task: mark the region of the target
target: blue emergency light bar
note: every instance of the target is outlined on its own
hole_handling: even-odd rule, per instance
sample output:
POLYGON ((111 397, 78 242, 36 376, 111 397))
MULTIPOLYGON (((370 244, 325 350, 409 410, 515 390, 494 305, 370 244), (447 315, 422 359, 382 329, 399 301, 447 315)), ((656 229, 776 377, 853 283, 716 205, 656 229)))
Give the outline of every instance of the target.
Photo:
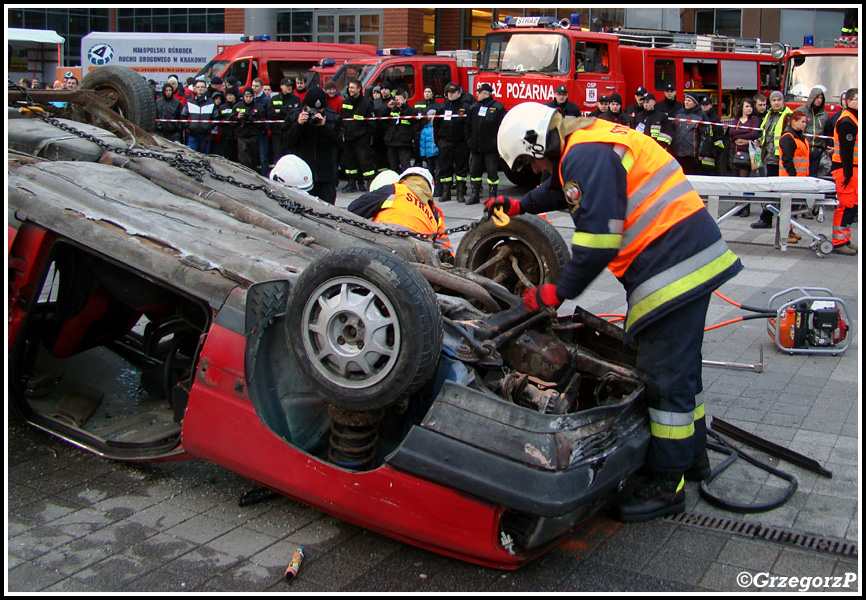
POLYGON ((381 48, 376 50, 376 54, 379 56, 413 56, 417 54, 417 50, 414 48, 381 48))
POLYGON ((266 41, 270 41, 270 35, 260 35, 258 36, 241 36, 240 39, 241 42, 249 42, 266 41))
POLYGON ((813 47, 814 45, 814 36, 812 35, 805 35, 804 37, 803 46, 806 47, 813 47))

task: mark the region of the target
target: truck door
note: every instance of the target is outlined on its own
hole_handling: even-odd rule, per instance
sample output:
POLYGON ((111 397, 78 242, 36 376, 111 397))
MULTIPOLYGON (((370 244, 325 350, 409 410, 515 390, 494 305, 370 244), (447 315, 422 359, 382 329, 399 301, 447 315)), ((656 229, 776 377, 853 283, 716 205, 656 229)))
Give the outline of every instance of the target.
POLYGON ((593 42, 575 41, 574 54, 574 76, 578 86, 577 95, 570 99, 577 103, 585 110, 593 110, 597 105, 598 99, 602 96, 608 96, 616 92, 616 82, 611 73, 609 58, 610 56, 608 44, 603 42, 593 42))
POLYGON ((405 91, 408 99, 413 99, 415 95, 416 84, 415 67, 411 64, 398 64, 384 68, 376 81, 374 85, 378 85, 386 81, 390 83, 392 87, 392 92, 401 89, 405 91))
POLYGON ((257 67, 253 67, 253 74, 250 74, 250 68, 251 64, 255 64, 254 60, 250 58, 242 58, 231 63, 222 77, 225 79, 226 77, 233 76, 237 79, 241 88, 248 86, 257 75, 257 67))
POLYGON ((444 90, 447 85, 452 79, 451 65, 447 64, 425 64, 422 68, 422 79, 424 87, 430 86, 433 90, 435 99, 443 99, 445 96, 444 90))

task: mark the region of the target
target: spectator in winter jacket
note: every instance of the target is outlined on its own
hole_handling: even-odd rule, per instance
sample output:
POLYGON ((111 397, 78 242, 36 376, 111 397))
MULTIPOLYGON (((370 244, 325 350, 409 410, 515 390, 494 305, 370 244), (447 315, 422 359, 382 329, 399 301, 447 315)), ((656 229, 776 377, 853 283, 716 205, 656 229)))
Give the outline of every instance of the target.
POLYGON ((156 103, 157 119, 164 119, 176 122, 163 122, 157 121, 155 129, 157 133, 167 139, 177 142, 181 141, 180 125, 177 121, 181 120, 184 107, 180 101, 174 96, 174 88, 168 83, 164 83, 161 95, 157 98, 156 103))
POLYGON ((809 143, 810 150, 809 175, 816 178, 819 174, 821 158, 828 146, 827 140, 822 138, 829 116, 825 109, 825 95, 822 87, 817 86, 812 89, 809 97, 804 107, 809 117, 805 132, 806 138, 809 143))
POLYGON ((215 106, 212 99, 207 97, 206 93, 207 85, 203 79, 195 82, 194 88, 195 96, 188 100, 182 114, 182 118, 189 121, 186 126, 188 134, 188 144, 191 149, 207 155, 210 147, 210 135, 213 124, 208 121, 214 120, 215 106))
POLYGON ((452 184, 457 183, 457 202, 464 202, 469 163, 469 154, 465 129, 465 119, 471 105, 472 96, 464 96, 463 91, 457 83, 451 82, 445 87, 446 101, 438 107, 439 118, 434 121, 434 132, 436 145, 439 149, 440 171, 440 180, 442 184, 442 194, 440 202, 445 202, 451 199, 452 184))
POLYGON ((710 154, 702 158, 702 165, 704 168, 704 174, 709 175, 721 175, 720 167, 725 166, 722 161, 716 159, 724 153, 725 148, 724 141, 725 133, 721 123, 718 112, 713 104, 711 97, 707 96, 702 96, 700 101, 701 109, 706 113, 708 121, 719 124, 709 126, 709 130, 713 147, 710 154))
POLYGON ((238 162, 243 165, 255 171, 259 163, 258 150, 259 146, 258 139, 264 129, 262 121, 266 118, 266 114, 255 100, 255 92, 251 86, 244 89, 242 98, 235 106, 234 118, 237 123, 235 131, 238 148, 238 162))
POLYGON ((633 123, 632 118, 622 112, 622 97, 618 94, 613 94, 610 98, 608 110, 600 115, 599 118, 609 121, 625 125, 629 127, 633 127, 633 123))
POLYGON ((568 91, 565 85, 561 85, 556 88, 553 99, 545 105, 556 109, 565 117, 578 117, 582 116, 580 108, 577 104, 568 100, 568 91))
POLYGON ((238 162, 238 145, 236 133, 235 116, 235 108, 237 105, 239 92, 237 87, 227 87, 226 92, 226 102, 221 106, 218 119, 232 123, 221 127, 221 141, 223 148, 223 155, 228 159, 235 162, 238 162))
POLYGON ((336 200, 337 162, 333 149, 341 143, 342 135, 340 116, 327 106, 327 96, 322 89, 315 87, 306 92, 302 106, 289 114, 283 140, 283 147, 303 160, 312 168, 314 185, 310 193, 327 203, 334 204, 336 200))
POLYGON ((289 153, 282 147, 282 137, 285 127, 285 122, 289 113, 300 106, 300 100, 293 92, 293 78, 285 77, 281 80, 280 87, 280 92, 274 95, 270 98, 270 102, 268 120, 273 121, 280 121, 283 123, 271 123, 270 126, 273 151, 273 161, 276 163, 280 158, 289 153))
POLYGON ((667 114, 656 108, 656 100, 653 94, 648 93, 643 98, 644 106, 644 110, 639 112, 635 116, 635 129, 651 137, 665 149, 669 149, 673 138, 674 127, 672 122, 668 118, 667 114))
POLYGON ((376 121, 369 120, 374 116, 372 99, 364 95, 361 84, 357 77, 348 77, 347 96, 343 100, 340 113, 342 118, 344 134, 343 150, 341 161, 348 182, 342 192, 369 191, 369 185, 376 173, 373 160, 371 145, 371 139, 375 126, 376 121))
POLYGON ((434 132, 433 123, 437 110, 431 107, 427 112, 427 116, 426 123, 420 133, 419 138, 419 153, 427 168, 434 178, 434 196, 438 196, 440 192, 438 173, 439 160, 438 159, 439 150, 434 141, 434 132))
POLYGON ((664 112, 670 117, 684 109, 684 105, 676 99, 677 90, 674 84, 670 83, 665 85, 663 92, 664 92, 664 99, 660 100, 656 105, 656 108, 664 112))
POLYGON ((609 109, 610 98, 607 96, 601 96, 597 103, 597 107, 586 116, 598 118, 609 109))
POLYGON ((389 164, 392 171, 403 173, 410 165, 414 136, 416 111, 406 103, 406 92, 402 90, 397 90, 388 104, 389 110, 387 114, 390 118, 384 122, 384 133, 383 140, 388 150, 389 164))
POLYGON ((707 116, 700 108, 697 97, 691 93, 687 93, 684 99, 684 108, 673 117, 677 119, 674 132, 674 138, 672 146, 673 153, 686 175, 698 175, 702 174, 701 162, 700 157, 705 156, 712 153, 712 144, 707 125, 698 122, 707 121, 707 116))
POLYGON ((488 197, 497 197, 499 156, 497 145, 498 130, 506 112, 503 104, 495 100, 492 95, 493 89, 489 83, 483 83, 476 90, 478 101, 471 105, 465 124, 465 134, 468 140, 470 153, 470 171, 471 195, 466 201, 466 205, 480 202, 483 172, 487 173, 488 197))

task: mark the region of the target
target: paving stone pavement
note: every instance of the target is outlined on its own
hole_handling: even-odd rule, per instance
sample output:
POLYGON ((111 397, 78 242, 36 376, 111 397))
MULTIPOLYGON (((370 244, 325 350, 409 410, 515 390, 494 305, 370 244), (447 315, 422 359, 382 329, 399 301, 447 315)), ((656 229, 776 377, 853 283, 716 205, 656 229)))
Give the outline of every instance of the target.
MULTIPOLYGON (((7 592, 14 592, 420 592, 564 592, 585 591, 686 592, 823 591, 859 593, 860 382, 859 357, 859 257, 831 255, 820 259, 810 251, 790 246, 786 253, 772 247, 772 232, 750 230, 749 219, 731 218, 720 224, 723 234, 747 268, 720 291, 745 305, 764 307, 774 293, 794 286, 827 287, 846 302, 851 321, 852 344, 843 356, 788 355, 779 351, 766 332, 765 319, 743 322, 707 332, 703 348, 704 360, 753 364, 763 348, 763 372, 706 366, 703 373, 708 424, 716 417, 813 458, 833 473, 830 479, 774 459, 772 464, 796 476, 800 487, 786 504, 769 512, 742 515, 713 507, 700 497, 695 483, 688 486, 686 518, 623 525, 600 513, 556 548, 516 572, 503 572, 463 563, 400 543, 282 497, 240 508, 238 496, 254 487, 249 480, 203 460, 139 465, 108 462, 15 421, 7 426, 7 592), (287 584, 282 574, 298 544, 308 550, 296 580, 287 584)), ((739 461, 712 484, 714 492, 744 502, 766 501, 781 492, 782 481, 739 461)), ((596 313, 624 313, 626 297, 619 283, 606 272, 579 299, 581 306, 596 313)), ((448 228, 477 220, 481 207, 443 203, 448 228)), ((714 297, 707 324, 744 316, 741 310, 714 297)), ((572 229, 568 216, 550 213, 549 219, 568 240, 572 229)), ((831 215, 824 223, 806 222, 829 235, 831 215)), ((520 195, 504 178, 500 193, 520 195)), ((340 193, 337 204, 345 207, 352 198, 340 193)), ((711 461, 719 463, 723 455, 711 453, 711 461)), ((756 458, 771 459, 754 450, 756 458)))

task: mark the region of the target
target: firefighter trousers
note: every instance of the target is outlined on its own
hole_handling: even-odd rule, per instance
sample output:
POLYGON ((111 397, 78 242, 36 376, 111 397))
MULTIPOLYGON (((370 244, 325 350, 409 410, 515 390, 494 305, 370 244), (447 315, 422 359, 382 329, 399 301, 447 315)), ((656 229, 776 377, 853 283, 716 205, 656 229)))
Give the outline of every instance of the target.
POLYGON ((651 440, 647 457, 647 465, 651 470, 664 473, 684 473, 691 465, 694 457, 706 448, 706 426, 702 396, 702 358, 701 353, 706 317, 711 293, 708 293, 672 311, 646 326, 638 335, 637 373, 646 386, 645 399, 649 412, 651 432, 651 440))
POLYGON ((439 165, 440 181, 443 183, 450 183, 465 182, 468 176, 469 164, 469 152, 468 147, 465 142, 454 142, 443 140, 437 143, 439 150, 439 165))
POLYGON ((851 231, 850 227, 853 222, 857 212, 859 203, 858 192, 858 167, 854 166, 852 179, 847 186, 843 185, 844 175, 842 167, 835 169, 832 173, 837 190, 838 205, 834 212, 833 221, 833 238, 832 242, 835 247, 850 244, 851 240, 851 231))
POLYGON ((372 180, 376 173, 373 161, 373 154, 368 135, 354 140, 346 140, 343 145, 342 152, 342 166, 349 181, 357 181, 372 180))

